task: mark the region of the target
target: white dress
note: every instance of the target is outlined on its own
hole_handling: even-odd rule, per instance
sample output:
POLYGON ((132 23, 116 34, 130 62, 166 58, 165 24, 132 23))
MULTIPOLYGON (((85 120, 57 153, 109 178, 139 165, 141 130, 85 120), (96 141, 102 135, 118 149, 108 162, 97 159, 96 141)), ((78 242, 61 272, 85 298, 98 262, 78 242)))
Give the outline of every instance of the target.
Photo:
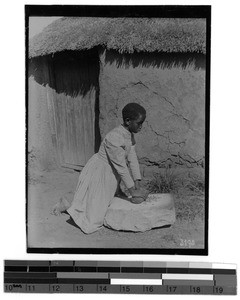
POLYGON ((135 149, 135 145, 132 145, 131 133, 121 125, 120 125, 108 133, 102 142, 98 153, 94 154, 87 163, 80 174, 73 201, 70 208, 69 207, 68 212, 74 221, 81 229, 84 233, 91 233, 101 228, 109 205, 114 197, 118 184, 122 180, 128 189, 134 186, 134 180, 141 179, 139 165, 135 149))

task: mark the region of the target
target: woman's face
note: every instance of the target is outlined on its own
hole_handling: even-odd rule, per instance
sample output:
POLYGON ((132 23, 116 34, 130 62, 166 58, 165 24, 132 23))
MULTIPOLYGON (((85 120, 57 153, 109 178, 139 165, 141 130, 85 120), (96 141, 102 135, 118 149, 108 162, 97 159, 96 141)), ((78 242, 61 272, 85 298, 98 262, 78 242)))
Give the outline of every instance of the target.
POLYGON ((146 116, 140 115, 139 115, 138 119, 134 120, 129 120, 128 123, 129 123, 128 126, 129 131, 135 133, 139 133, 137 132, 141 131, 142 125, 145 120, 146 116))

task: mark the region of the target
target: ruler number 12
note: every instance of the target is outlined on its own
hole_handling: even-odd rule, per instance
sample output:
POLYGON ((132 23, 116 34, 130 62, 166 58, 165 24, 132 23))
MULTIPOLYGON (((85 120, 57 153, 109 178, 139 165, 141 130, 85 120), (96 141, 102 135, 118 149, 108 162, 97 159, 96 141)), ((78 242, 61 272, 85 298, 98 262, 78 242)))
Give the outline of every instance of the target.
POLYGON ((60 285, 51 285, 51 292, 60 292, 60 285))

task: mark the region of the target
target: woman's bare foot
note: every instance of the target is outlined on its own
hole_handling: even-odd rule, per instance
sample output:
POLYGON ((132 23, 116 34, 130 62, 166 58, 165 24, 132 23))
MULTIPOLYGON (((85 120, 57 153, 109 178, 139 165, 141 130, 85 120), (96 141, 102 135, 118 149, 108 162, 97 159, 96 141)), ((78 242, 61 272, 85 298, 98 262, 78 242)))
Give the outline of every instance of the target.
POLYGON ((59 216, 62 212, 66 211, 70 206, 70 204, 66 198, 65 197, 61 197, 57 204, 53 207, 51 215, 52 214, 56 216, 59 216))

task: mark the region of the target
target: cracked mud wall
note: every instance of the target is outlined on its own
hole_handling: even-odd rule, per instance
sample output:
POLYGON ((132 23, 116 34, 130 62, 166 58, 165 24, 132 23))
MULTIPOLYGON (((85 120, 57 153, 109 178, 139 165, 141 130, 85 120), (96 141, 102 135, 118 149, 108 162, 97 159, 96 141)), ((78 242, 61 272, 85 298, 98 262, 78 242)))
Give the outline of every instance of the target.
POLYGON ((100 92, 100 130, 102 138, 109 131, 121 122, 121 110, 128 102, 137 102, 145 107, 147 114, 147 118, 140 133, 136 135, 136 140, 138 145, 137 150, 138 156, 142 167, 163 167, 167 165, 189 167, 198 167, 202 168, 204 165, 205 147, 205 59, 204 55, 192 55, 142 54, 122 55, 112 51, 103 51, 100 56, 100 76, 99 80, 100 92))

